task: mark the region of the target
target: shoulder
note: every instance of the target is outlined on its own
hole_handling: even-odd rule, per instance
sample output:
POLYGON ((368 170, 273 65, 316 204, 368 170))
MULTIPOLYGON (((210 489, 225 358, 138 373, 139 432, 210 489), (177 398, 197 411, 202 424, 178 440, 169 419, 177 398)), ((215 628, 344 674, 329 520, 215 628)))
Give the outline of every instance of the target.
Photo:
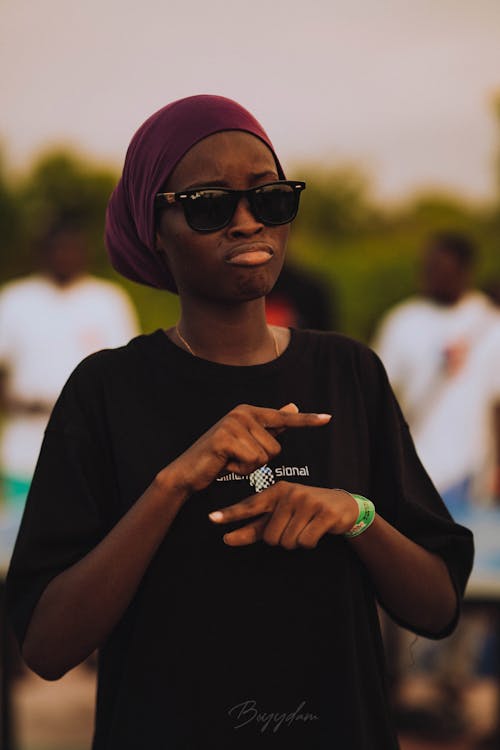
POLYGON ((140 351, 138 351, 138 340, 148 338, 147 334, 134 338, 125 345, 115 348, 104 349, 93 353, 84 358, 74 369, 64 384, 51 415, 48 428, 70 432, 80 431, 77 425, 106 422, 109 406, 113 403, 117 393, 127 389, 132 394, 137 374, 141 369, 140 351))
POLYGON ((475 321, 480 326, 485 326, 484 332, 488 332, 495 328, 500 320, 500 312, 498 307, 491 301, 489 297, 482 292, 474 290, 467 294, 462 302, 465 317, 475 321))
POLYGON ((370 346, 356 339, 340 333, 311 330, 304 330, 297 334, 303 338, 307 348, 318 355, 327 356, 334 362, 342 368, 349 367, 361 371, 366 370, 377 370, 383 366, 378 356, 370 346))
POLYGON ((375 332, 373 343, 376 350, 380 353, 384 360, 399 358, 402 354, 407 352, 413 337, 421 335, 422 329, 433 325, 438 319, 439 314, 434 304, 422 297, 414 296, 388 310, 382 318, 375 332))
POLYGON ((423 318, 433 314, 435 307, 430 301, 422 297, 417 296, 413 296, 389 309, 384 315, 381 321, 381 327, 397 326, 401 328, 407 325, 411 325, 415 322, 420 322, 423 318))
POLYGON ((474 289, 469 291, 463 296, 459 302, 459 305, 473 309, 491 313, 495 308, 489 297, 484 292, 474 289))
POLYGON ((383 410, 393 410, 394 397, 385 367, 379 356, 370 346, 343 334, 328 332, 304 331, 303 335, 309 343, 310 351, 317 351, 312 357, 318 370, 326 374, 346 402, 350 400, 362 402, 369 418, 373 425, 383 410))
POLYGON ((79 288, 81 292, 106 299, 129 300, 129 296, 125 290, 118 284, 110 280, 96 276, 88 275, 79 282, 79 288))
POLYGON ((147 350, 150 342, 154 334, 141 334, 131 339, 127 344, 113 348, 106 348, 93 353, 85 357, 75 368, 68 379, 68 383, 77 383, 94 382, 114 375, 119 377, 139 364, 142 352, 147 350))
POLYGON ((119 347, 102 349, 87 356, 79 362, 70 375, 66 382, 61 394, 62 399, 69 394, 79 395, 85 400, 99 398, 99 394, 112 398, 114 389, 118 383, 123 383, 127 378, 144 369, 144 357, 150 348, 154 334, 142 334, 133 338, 125 345, 119 347))
POLYGON ((42 276, 34 274, 27 277, 12 280, 7 282, 0 287, 0 301, 4 304, 21 304, 26 299, 41 292, 45 292, 48 286, 42 276))

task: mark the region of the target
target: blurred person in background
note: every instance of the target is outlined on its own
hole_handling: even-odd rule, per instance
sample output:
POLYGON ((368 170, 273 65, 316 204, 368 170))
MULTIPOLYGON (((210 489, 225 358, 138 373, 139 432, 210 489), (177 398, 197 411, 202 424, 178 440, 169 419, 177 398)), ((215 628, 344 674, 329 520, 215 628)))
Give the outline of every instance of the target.
MULTIPOLYGON (((472 508, 492 505, 500 496, 500 409, 500 314, 487 295, 474 288, 474 273, 477 251, 470 239, 458 233, 442 232, 431 236, 424 247, 421 269, 421 293, 398 305, 386 314, 376 333, 374 347, 382 359, 411 430, 421 460, 453 516, 463 522, 463 513, 472 508)), ((425 641, 410 647, 411 634, 399 633, 400 661, 407 662, 406 654, 411 650, 411 667, 401 667, 405 673, 400 682, 401 716, 413 714, 415 701, 426 725, 443 731, 446 713, 454 714, 457 725, 464 725, 464 690, 495 685, 495 654, 498 644, 488 612, 466 612, 452 638, 441 644, 425 641)))
POLYGON ((313 275, 290 263, 286 262, 274 287, 266 298, 266 318, 269 325, 320 330, 331 330, 336 329, 338 325, 336 308, 332 291, 321 281, 313 275))
POLYGON ((382 321, 375 337, 374 347, 382 359, 413 435, 419 456, 452 514, 465 510, 470 502, 487 503, 500 496, 500 421, 498 417, 500 398, 500 313, 487 296, 472 285, 477 250, 468 238, 458 233, 444 232, 431 236, 424 250, 421 274, 421 294, 401 303, 388 313, 382 321))
POLYGON ((38 270, 25 278, 8 282, 0 291, 0 408, 4 416, 0 447, 1 491, 6 510, 10 511, 9 518, 21 515, 50 413, 62 387, 72 370, 86 355, 101 349, 115 347, 125 343, 138 333, 138 323, 135 311, 126 293, 115 284, 87 273, 88 247, 81 227, 70 220, 62 218, 57 220, 39 239, 36 246, 38 270))

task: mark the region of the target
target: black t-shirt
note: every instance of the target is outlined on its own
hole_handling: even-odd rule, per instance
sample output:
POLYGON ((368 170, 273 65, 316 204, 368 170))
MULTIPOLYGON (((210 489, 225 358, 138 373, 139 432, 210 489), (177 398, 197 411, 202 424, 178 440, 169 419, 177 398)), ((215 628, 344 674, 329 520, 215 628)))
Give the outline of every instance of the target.
MULTIPOLYGON (((367 571, 345 538, 326 533, 315 549, 288 550, 260 542, 232 548, 221 541, 224 533, 249 522, 214 525, 206 514, 253 494, 249 479, 226 474, 186 501, 154 556, 129 607, 100 651, 94 750, 237 748, 243 750, 261 748, 360 750, 397 748, 385 686, 384 659, 373 587, 367 571)), ((292 330, 290 344, 280 357, 266 364, 242 367, 223 365, 196 358, 172 344, 162 330, 135 338, 123 348, 101 351, 85 359, 70 376, 53 411, 46 433, 9 571, 7 592, 11 618, 21 644, 38 598, 51 579, 93 549, 142 494, 158 472, 233 407, 241 403, 277 408, 294 401, 301 411, 333 413, 332 421, 325 427, 290 430, 279 436, 283 452, 269 464, 274 479, 348 490, 373 499, 378 513, 404 534, 444 558, 458 592, 462 595, 472 562, 472 534, 454 523, 421 465, 379 359, 369 348, 337 334, 292 330)))

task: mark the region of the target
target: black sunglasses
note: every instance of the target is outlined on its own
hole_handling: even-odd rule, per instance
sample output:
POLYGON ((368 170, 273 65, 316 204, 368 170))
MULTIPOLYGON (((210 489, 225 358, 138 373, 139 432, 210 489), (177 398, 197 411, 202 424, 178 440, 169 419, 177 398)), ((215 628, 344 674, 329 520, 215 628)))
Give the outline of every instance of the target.
POLYGON ((179 192, 166 192, 156 194, 155 205, 159 207, 181 203, 186 220, 190 228, 198 232, 213 232, 228 226, 232 219, 239 201, 244 196, 247 200, 251 211, 256 220, 267 226, 277 226, 291 222, 297 214, 299 204, 300 192, 306 188, 305 182, 281 180, 269 183, 246 190, 236 190, 217 187, 206 187, 191 189, 179 192))

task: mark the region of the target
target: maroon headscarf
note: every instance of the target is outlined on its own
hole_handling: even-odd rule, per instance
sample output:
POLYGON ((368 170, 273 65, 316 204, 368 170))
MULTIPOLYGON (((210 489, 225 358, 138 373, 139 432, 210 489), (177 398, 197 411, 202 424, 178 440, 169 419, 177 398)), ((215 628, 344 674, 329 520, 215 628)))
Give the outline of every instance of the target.
POLYGON ((124 276, 134 281, 154 287, 177 292, 175 282, 164 261, 155 250, 154 203, 155 196, 162 188, 176 165, 191 147, 207 136, 220 131, 233 130, 246 131, 260 138, 270 149, 274 156, 280 178, 285 177, 268 136, 255 118, 245 109, 234 101, 220 96, 206 95, 197 95, 175 101, 164 107, 147 119, 134 135, 127 152, 122 176, 109 200, 106 214, 105 241, 112 266, 124 276))

